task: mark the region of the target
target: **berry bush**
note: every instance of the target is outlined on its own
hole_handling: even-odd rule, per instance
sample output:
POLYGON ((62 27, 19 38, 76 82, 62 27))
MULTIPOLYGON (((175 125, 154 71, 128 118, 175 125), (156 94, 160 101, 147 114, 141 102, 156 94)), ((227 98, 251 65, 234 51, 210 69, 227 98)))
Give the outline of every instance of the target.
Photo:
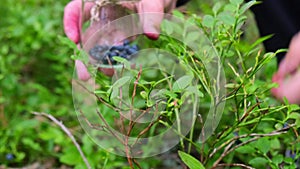
MULTIPOLYGON (((91 168, 119 168, 123 169, 134 168, 189 168, 193 169, 212 168, 259 168, 290 169, 299 168, 300 147, 299 140, 300 114, 298 105, 289 104, 286 100, 281 104, 270 95, 270 89, 276 85, 271 83, 271 78, 276 69, 276 54, 286 50, 279 50, 274 53, 265 53, 261 42, 271 37, 259 37, 249 8, 254 5, 259 5, 255 0, 247 3, 240 0, 207 1, 191 1, 184 7, 174 11, 174 15, 185 24, 180 24, 164 20, 161 26, 162 34, 156 42, 140 36, 131 42, 127 40, 113 46, 102 46, 96 45, 87 53, 101 64, 118 64, 123 66, 119 72, 132 77, 115 79, 97 70, 93 75, 97 88, 94 92, 100 112, 92 122, 106 122, 125 135, 119 148, 121 152, 127 152, 124 157, 113 154, 99 147, 82 128, 76 116, 72 99, 72 82, 73 62, 71 58, 80 58, 77 52, 71 57, 76 47, 64 37, 62 23, 63 8, 70 1, 30 0, 20 1, 14 0, 8 1, 4 0, 0 8, 1 19, 0 26, 0 38, 3 43, 0 48, 0 168, 34 167, 43 168, 86 168, 84 160, 69 137, 61 129, 58 125, 43 117, 34 115, 30 112, 45 112, 55 117, 65 125, 78 142, 91 168), (129 154, 139 142, 129 142, 128 137, 147 138, 162 133, 172 128, 173 133, 179 138, 179 142, 171 149, 159 155, 145 158, 135 158, 129 154), (145 54, 139 62, 149 65, 158 63, 155 59, 156 53, 147 56, 142 50, 151 48, 174 54, 171 59, 161 58, 158 66, 176 68, 160 73, 150 69, 144 70, 137 66, 133 72, 130 63, 133 55, 145 54), (154 119, 151 123, 134 123, 120 117, 120 107, 123 111, 133 109, 143 112, 150 110, 160 110, 148 115, 154 119), (216 109, 223 104, 224 108, 218 125, 214 126, 214 131, 207 138, 203 133, 204 121, 211 117, 207 114, 212 106, 216 109), (194 111, 188 124, 192 126, 188 133, 184 133, 184 121, 186 117, 181 112, 185 105, 199 101, 198 110, 194 111), (187 44, 196 44, 200 32, 187 32, 189 25, 200 29, 204 38, 210 43, 200 47, 201 51, 192 50, 187 44), (127 95, 130 99, 121 106, 118 97, 123 85, 129 86, 127 95), (219 80, 210 77, 211 72, 217 74, 223 71, 225 79, 223 87, 216 85, 219 80), (181 42, 169 35, 174 32, 180 32, 181 42), (183 69, 188 73, 179 78, 175 78, 183 69), (213 54, 219 57, 219 62, 209 58, 213 54), (212 64, 212 69, 205 69, 204 64, 212 64), (163 97, 156 103, 155 96, 163 97), (165 89, 159 92, 155 88, 165 89), (201 98, 196 100, 191 95, 201 98), (162 104, 165 109, 159 109, 162 104), (176 128, 171 127, 176 124, 176 128)), ((143 153, 151 154, 154 147, 168 141, 156 139, 152 147, 143 148, 143 153)), ((107 144, 114 144, 114 140, 107 140, 107 144)), ((100 134, 103 130, 97 128, 96 132, 100 134)), ((99 127, 91 124, 87 127, 99 127)))

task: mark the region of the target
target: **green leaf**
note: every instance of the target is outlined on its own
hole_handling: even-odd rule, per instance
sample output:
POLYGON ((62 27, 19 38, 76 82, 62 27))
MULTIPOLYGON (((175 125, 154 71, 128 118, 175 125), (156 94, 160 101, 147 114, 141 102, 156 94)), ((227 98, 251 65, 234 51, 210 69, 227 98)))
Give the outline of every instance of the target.
POLYGON ((15 154, 16 156, 16 161, 20 161, 24 159, 26 156, 27 155, 23 152, 19 152, 15 154))
POLYGON ((212 9, 213 13, 216 15, 219 11, 221 8, 221 3, 220 2, 216 2, 212 9))
POLYGON ((193 31, 195 32, 189 32, 185 38, 184 41, 185 39, 185 43, 187 43, 187 44, 191 42, 192 42, 196 43, 193 41, 195 41, 201 37, 201 36, 200 32, 193 31))
POLYGON ((73 151, 64 152, 66 153, 59 157, 60 162, 65 163, 63 164, 74 165, 79 164, 83 161, 82 160, 78 152, 78 151, 72 149, 68 149, 73 151))
POLYGON ((168 90, 161 90, 160 92, 159 90, 159 94, 161 92, 162 93, 166 96, 170 97, 171 98, 177 98, 177 94, 168 90))
POLYGON ((66 45, 70 48, 76 50, 78 49, 75 43, 69 39, 70 38, 64 37, 59 35, 58 38, 60 42, 66 45))
POLYGON ((233 15, 232 17, 232 14, 228 12, 221 12, 218 16, 218 17, 220 20, 221 21, 225 24, 230 25, 228 26, 233 26, 235 23, 235 19, 233 15))
POLYGON ((27 120, 19 122, 15 127, 16 130, 23 131, 25 129, 32 129, 38 126, 39 124, 39 122, 37 120, 33 119, 29 120, 27 120))
POLYGON ((37 143, 32 140, 33 139, 27 138, 23 138, 22 141, 23 144, 27 146, 31 149, 39 151, 43 150, 42 149, 40 145, 40 144, 37 143))
POLYGON ((251 7, 256 4, 258 4, 260 3, 255 0, 252 0, 248 2, 243 5, 242 6, 239 11, 240 14, 243 14, 245 12, 251 7))
POLYGON ((173 15, 179 18, 184 19, 185 18, 184 14, 177 10, 173 10, 172 13, 173 15))
POLYGON ((281 154, 279 154, 274 157, 272 159, 273 162, 278 165, 279 164, 283 162, 283 155, 281 154))
POLYGON ((249 164, 257 168, 263 167, 264 166, 268 163, 267 159, 261 157, 257 157, 249 161, 249 164))
POLYGON ((243 154, 251 154, 255 152, 256 152, 255 148, 249 145, 244 145, 246 146, 242 146, 236 149, 235 151, 236 151, 243 154))
POLYGON ((300 114, 295 112, 296 113, 291 113, 288 118, 291 119, 299 120, 300 118, 300 114))
POLYGON ((107 92, 105 91, 99 90, 95 90, 94 93, 97 94, 107 94, 107 92))
POLYGON ((270 142, 268 138, 260 138, 256 143, 256 148, 262 152, 262 153, 266 154, 270 149, 270 142))
POLYGON ((281 148, 281 144, 278 138, 275 138, 270 141, 270 145, 272 150, 275 149, 280 149, 281 148))
POLYGON ((293 104, 292 104, 288 106, 288 112, 291 113, 297 111, 299 111, 300 107, 299 109, 299 105, 293 104))
POLYGON ((289 164, 293 164, 295 160, 290 157, 285 157, 284 160, 284 162, 289 164))
POLYGON ((193 79, 193 76, 187 75, 185 76, 184 76, 180 78, 175 82, 173 86, 173 90, 175 90, 175 91, 184 89, 190 85, 193 79))
POLYGON ((123 57, 114 56, 113 59, 114 60, 125 65, 126 68, 130 68, 130 63, 127 59, 121 58, 123 57))
POLYGON ((243 0, 230 0, 230 3, 234 5, 239 5, 243 3, 243 0))
POLYGON ((162 27, 162 29, 167 35, 171 35, 174 31, 172 25, 173 25, 170 21, 166 20, 164 20, 161 25, 162 27))
POLYGON ((202 24, 206 27, 210 28, 213 27, 215 21, 213 16, 209 15, 205 15, 203 18, 202 24))
POLYGON ((296 126, 297 128, 300 127, 300 114, 295 112, 293 113, 291 113, 288 118, 291 119, 295 119, 296 126))
POLYGON ((84 135, 82 140, 83 142, 82 150, 83 150, 86 155, 92 155, 93 151, 94 142, 89 137, 88 135, 84 135))
POLYGON ((237 6, 232 4, 227 4, 226 6, 225 4, 224 11, 228 12, 235 13, 236 9, 237 11, 237 6))
POLYGON ((229 83, 225 85, 225 88, 228 88, 233 89, 238 87, 240 85, 233 83, 229 83))
POLYGON ((140 94, 143 99, 146 99, 147 97, 148 96, 146 91, 141 91, 140 94))
POLYGON ((182 151, 178 151, 178 153, 182 161, 191 169, 205 169, 205 168, 202 163, 192 156, 182 151))
POLYGON ((198 95, 198 97, 204 97, 204 94, 195 86, 189 86, 188 88, 187 86, 186 92, 192 93, 198 95))
POLYGON ((269 39, 274 35, 270 34, 272 35, 269 35, 261 37, 254 42, 251 46, 251 48, 253 48, 260 44, 268 39, 269 39))
POLYGON ((131 77, 129 76, 125 76, 119 79, 114 83, 112 87, 115 88, 119 88, 131 80, 131 77))

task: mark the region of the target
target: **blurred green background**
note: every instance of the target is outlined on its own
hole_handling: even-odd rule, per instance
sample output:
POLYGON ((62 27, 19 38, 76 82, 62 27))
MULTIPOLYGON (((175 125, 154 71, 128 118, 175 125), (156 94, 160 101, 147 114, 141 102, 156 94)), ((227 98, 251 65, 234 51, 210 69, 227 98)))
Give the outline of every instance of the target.
POLYGON ((79 139, 80 142, 90 143, 85 146, 85 152, 92 152, 96 154, 98 149, 92 149, 93 144, 87 137, 83 136, 73 108, 71 90, 71 81, 73 70, 73 62, 70 58, 72 51, 58 40, 59 35, 64 36, 62 20, 64 6, 70 1, 66 0, 55 1, 47 0, 5 0, 1 2, 0 11, 0 38, 1 42, 0 51, 0 166, 9 166, 13 167, 30 166, 35 165, 39 168, 54 168, 66 165, 76 165, 80 168, 82 162, 78 153, 75 147, 62 131, 46 118, 36 117, 30 113, 33 111, 49 113, 61 120, 66 124, 77 138, 84 138, 83 141, 79 139))
MULTIPOLYGON (((1 43, 0 48, 0 168, 4 167, 21 167, 28 166, 34 168, 85 168, 82 160, 77 150, 71 141, 57 125, 45 118, 35 116, 31 113, 32 111, 49 113, 62 121, 70 130, 81 145, 84 152, 93 168, 119 168, 126 169, 127 163, 126 159, 108 153, 101 149, 89 139, 89 138, 82 130, 77 119, 72 102, 72 90, 71 81, 74 68, 74 62, 70 57, 74 52, 59 40, 58 36, 65 36, 63 30, 63 13, 64 7, 70 0, 51 1, 53 0, 3 0, 0 6, 0 39, 1 43)), ((218 0, 196 0, 187 5, 189 13, 212 13, 212 4, 218 0)), ((172 166, 176 161, 169 160, 168 153, 164 155, 142 160, 140 165, 144 168, 148 168, 158 166, 162 163, 172 166)), ((252 18, 251 24, 245 25, 246 32, 244 37, 250 42, 254 41, 258 36, 257 30, 252 18)), ((274 71, 276 63, 274 59, 272 69, 274 71)))
MULTIPOLYGON (((44 112, 52 115, 63 122, 70 130, 81 145, 84 152, 93 168, 128 168, 126 159, 107 153, 95 144, 90 139, 82 130, 76 116, 72 101, 72 88, 71 83, 74 67, 74 63, 70 56, 74 53, 71 48, 59 41, 59 36, 64 36, 63 25, 63 13, 64 7, 70 0, 63 0, 55 1, 49 0, 3 0, 0 6, 0 39, 1 43, 0 48, 0 168, 4 167, 53 168, 85 168, 84 163, 72 142, 58 126, 46 118, 33 115, 32 112, 44 112)), ((146 168, 160 163, 153 158, 150 162, 142 162, 141 165, 146 168)))

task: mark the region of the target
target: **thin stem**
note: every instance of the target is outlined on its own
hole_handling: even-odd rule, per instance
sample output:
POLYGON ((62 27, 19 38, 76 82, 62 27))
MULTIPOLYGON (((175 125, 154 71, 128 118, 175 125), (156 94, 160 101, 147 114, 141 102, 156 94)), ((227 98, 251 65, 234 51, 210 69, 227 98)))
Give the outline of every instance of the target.
POLYGON ((116 138, 124 145, 124 141, 120 138, 117 136, 119 135, 117 135, 111 130, 109 125, 105 119, 102 115, 97 109, 96 111, 97 113, 100 118, 104 123, 108 131, 116 138))
POLYGON ((43 113, 33 112, 32 114, 40 116, 44 116, 48 118, 60 127, 68 136, 72 141, 73 143, 76 147, 87 168, 90 169, 91 169, 91 165, 89 163, 80 146, 72 134, 66 126, 60 121, 59 121, 53 116, 49 114, 43 113))
MULTIPOLYGON (((232 149, 228 149, 234 144, 235 141, 230 142, 226 147, 221 155, 215 162, 216 163, 214 163, 212 168, 216 168, 219 163, 220 163, 223 158, 236 149, 240 147, 250 143, 257 140, 262 137, 273 136, 274 136, 287 133, 287 128, 285 128, 283 129, 274 131, 270 133, 264 134, 260 134, 252 133, 254 134, 249 134, 249 136, 254 136, 254 138, 248 140, 231 148, 232 149)), ((213 152, 216 153, 216 152, 217 151, 213 152)))
MULTIPOLYGON (((194 130, 197 117, 197 111, 196 113, 198 101, 198 97, 196 96, 194 101, 193 104, 194 102, 193 106, 194 104, 193 109, 193 116, 191 129, 189 139, 192 140, 193 140, 194 130)), ((188 149, 188 153, 190 153, 192 146, 191 142, 190 144, 189 142, 188 149)))
MULTIPOLYGON (((181 134, 181 120, 180 120, 178 108, 175 108, 176 122, 177 120, 178 129, 177 130, 179 131, 177 132, 181 134)), ((184 145, 183 140, 184 139, 180 138, 180 143, 182 148, 184 149, 184 145)), ((178 103, 174 104, 176 107, 177 104, 178 103)))
POLYGON ((226 167, 230 166, 235 167, 241 167, 247 169, 255 169, 255 168, 248 166, 244 164, 232 163, 234 164, 218 164, 217 167, 226 167))

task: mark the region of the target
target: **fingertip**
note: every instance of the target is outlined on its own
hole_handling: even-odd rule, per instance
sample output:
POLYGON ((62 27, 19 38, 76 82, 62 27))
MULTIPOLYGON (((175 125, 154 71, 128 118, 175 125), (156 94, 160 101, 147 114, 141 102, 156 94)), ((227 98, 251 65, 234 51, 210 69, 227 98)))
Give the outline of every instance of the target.
POLYGON ((271 91, 272 95, 276 97, 278 92, 278 89, 276 88, 272 88, 271 91))
POLYGON ((67 37, 75 43, 77 43, 75 44, 79 43, 79 38, 80 40, 79 35, 79 33, 77 29, 65 29, 65 33, 67 37))
POLYGON ((140 16, 141 21, 143 26, 143 29, 144 33, 149 39, 156 40, 159 38, 160 32, 160 25, 164 17, 164 1, 158 0, 151 0, 153 1, 148 0, 144 0, 139 3, 136 4, 137 10, 140 16))
POLYGON ((278 73, 275 73, 272 78, 272 82, 276 82, 275 83, 280 81, 281 77, 278 73))
POLYGON ((63 25, 64 23, 64 31, 67 37, 73 41, 73 42, 78 43, 79 41, 79 20, 80 10, 77 3, 79 3, 76 1, 71 1, 71 2, 67 4, 64 10, 63 25))
POLYGON ((78 78, 79 79, 85 81, 89 80, 91 76, 90 75, 86 67, 83 62, 79 61, 81 60, 76 60, 75 63, 76 70, 78 78))
POLYGON ((144 33, 149 39, 156 40, 159 38, 160 34, 160 25, 161 21, 160 19, 158 20, 154 20, 153 19, 155 16, 156 15, 160 16, 160 14, 146 14, 144 15, 149 15, 145 17, 149 20, 145 22, 144 23, 144 33), (151 22, 152 19, 153 21, 151 22))
POLYGON ((157 40, 158 39, 160 34, 159 33, 149 32, 145 32, 145 34, 149 39, 153 40, 157 40))

